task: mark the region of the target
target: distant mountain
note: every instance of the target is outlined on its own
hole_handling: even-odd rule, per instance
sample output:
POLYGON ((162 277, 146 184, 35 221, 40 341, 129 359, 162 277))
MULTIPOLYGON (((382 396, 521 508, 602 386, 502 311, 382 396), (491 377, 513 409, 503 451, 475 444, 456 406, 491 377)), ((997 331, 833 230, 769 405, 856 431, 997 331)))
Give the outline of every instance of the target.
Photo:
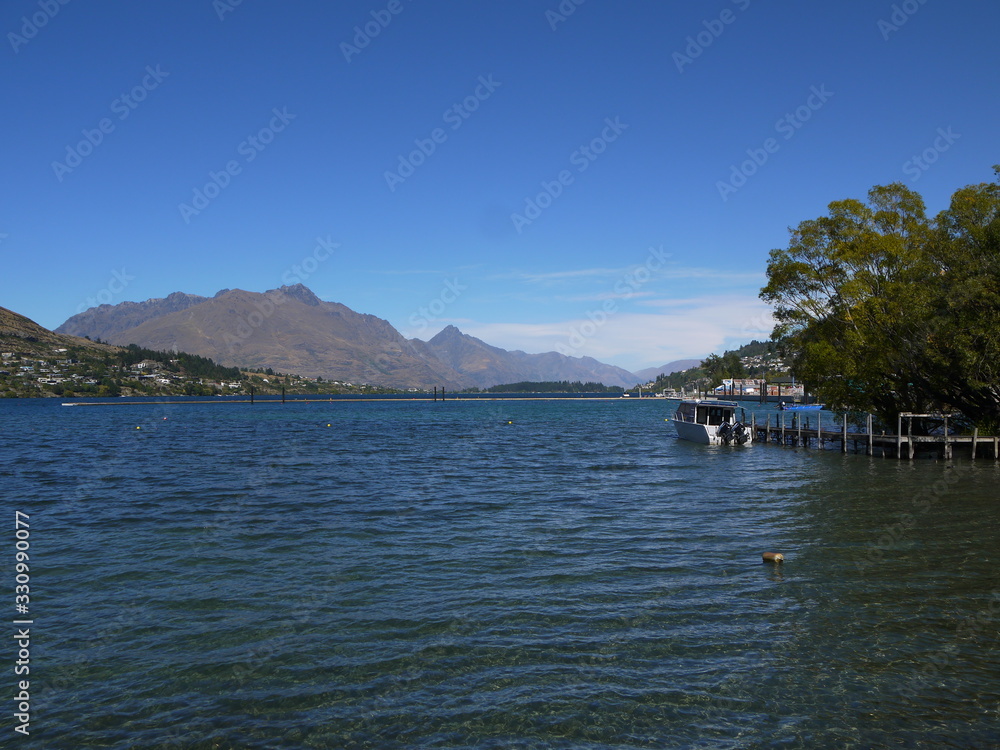
POLYGON ((414 347, 384 319, 357 313, 342 304, 322 301, 301 283, 262 293, 226 289, 211 298, 171 295, 163 300, 99 307, 97 316, 76 315, 59 328, 80 331, 89 336, 122 345, 130 343, 157 350, 177 350, 209 357, 221 364, 249 369, 270 367, 276 371, 349 382, 378 384, 398 388, 445 386, 455 389, 465 385, 461 377, 414 347), (125 320, 119 320, 114 312, 120 309, 125 320), (137 325, 126 325, 141 319, 137 325))
POLYGON ((407 340, 386 320, 354 311, 339 303, 323 301, 301 283, 262 293, 226 289, 209 298, 175 292, 166 298, 101 306, 69 318, 59 329, 121 345, 132 343, 152 349, 183 351, 208 357, 221 364, 249 369, 265 368, 312 377, 401 388, 442 386, 453 390, 471 386, 484 387, 522 381, 588 381, 630 387, 638 381, 632 373, 588 357, 572 358, 554 352, 535 354, 499 349, 449 326, 429 341, 407 340))
POLYGON ((660 367, 647 368, 634 373, 638 383, 652 382, 661 374, 668 375, 675 372, 679 372, 699 366, 702 360, 698 359, 684 359, 670 362, 660 367))
POLYGON ((477 387, 486 388, 494 385, 527 381, 569 381, 596 382, 628 388, 636 384, 635 376, 624 369, 602 363, 590 357, 575 358, 552 352, 541 354, 529 354, 519 350, 509 351, 487 344, 479 339, 463 333, 454 326, 448 326, 428 342, 428 346, 442 362, 472 381, 477 387))
POLYGON ((167 297, 147 300, 143 302, 123 302, 117 305, 104 304, 84 311, 72 317, 57 328, 54 332, 78 336, 90 336, 94 339, 93 331, 101 330, 100 339, 109 340, 149 320, 174 312, 183 310, 207 300, 206 297, 175 292, 167 297))

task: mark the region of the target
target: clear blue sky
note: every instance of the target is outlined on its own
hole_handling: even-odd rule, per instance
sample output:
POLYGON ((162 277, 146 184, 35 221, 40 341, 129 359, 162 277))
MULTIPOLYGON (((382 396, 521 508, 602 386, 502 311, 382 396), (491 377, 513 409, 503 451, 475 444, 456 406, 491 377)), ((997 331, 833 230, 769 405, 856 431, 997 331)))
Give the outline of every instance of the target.
POLYGON ((0 304, 53 328, 92 302, 146 300, 180 290, 209 296, 226 287, 262 291, 301 279, 321 297, 385 318, 407 335, 428 339, 448 323, 501 347, 588 355, 632 369, 710 353, 769 334, 768 311, 757 298, 769 250, 786 244, 788 227, 823 214, 829 201, 863 196, 872 185, 900 181, 920 191, 933 214, 960 185, 988 181, 999 158, 1000 4, 983 1, 768 3, 758 0, 691 2, 380 0, 363 2, 190 0, 133 3, 42 0, 8 0, 0 11, 3 194, 0 203, 0 304), (932 165, 911 162, 926 151, 932 165))

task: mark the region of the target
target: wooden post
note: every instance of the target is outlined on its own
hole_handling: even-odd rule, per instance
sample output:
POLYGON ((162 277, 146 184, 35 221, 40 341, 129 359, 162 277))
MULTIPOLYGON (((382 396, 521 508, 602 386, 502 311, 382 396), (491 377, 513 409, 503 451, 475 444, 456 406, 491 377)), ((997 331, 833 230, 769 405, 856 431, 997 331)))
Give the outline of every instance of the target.
POLYGON ((900 414, 897 418, 897 460, 902 458, 901 450, 902 440, 902 415, 900 414))
POLYGON ((765 425, 765 442, 770 442, 771 438, 770 433, 770 414, 768 414, 766 418, 765 425))
POLYGON ((907 432, 908 454, 908 459, 913 460, 915 454, 913 442, 912 437, 912 416, 908 417, 907 432))
POLYGON ((868 449, 868 455, 873 457, 873 417, 870 412, 867 416, 868 449))
POLYGON ((825 447, 823 435, 822 430, 822 410, 817 415, 817 436, 820 449, 822 449, 825 447))
POLYGON ((971 459, 974 461, 976 458, 976 453, 978 438, 978 427, 973 429, 972 444, 972 452, 971 459))
POLYGON ((250 403, 254 405, 254 387, 250 385, 250 403))
POLYGON ((780 415, 781 441, 782 445, 786 444, 785 443, 785 421, 784 416, 785 412, 783 410, 780 415))
POLYGON ((286 387, 282 386, 282 404, 285 404, 286 397, 286 393, 285 388, 286 387))
POLYGON ((847 453, 848 451, 847 445, 848 425, 847 420, 847 416, 846 411, 843 417, 842 447, 842 453, 847 453))
POLYGON ((952 456, 952 447, 949 435, 948 424, 948 418, 946 414, 944 417, 944 456, 945 460, 951 460, 952 456))
POLYGON ((796 446, 801 445, 802 441, 802 429, 801 418, 797 415, 793 415, 793 419, 795 423, 797 430, 796 446))

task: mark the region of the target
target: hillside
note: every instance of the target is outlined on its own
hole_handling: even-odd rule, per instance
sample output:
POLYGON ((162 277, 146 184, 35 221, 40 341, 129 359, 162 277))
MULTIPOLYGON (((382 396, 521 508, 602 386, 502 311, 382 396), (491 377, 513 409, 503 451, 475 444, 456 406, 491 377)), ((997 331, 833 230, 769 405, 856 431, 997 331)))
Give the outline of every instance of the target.
POLYGON ((92 352, 98 354, 116 351, 116 347, 109 346, 75 336, 56 333, 48 330, 30 319, 0 306, 0 351, 21 353, 25 355, 37 356, 50 355, 56 349, 72 349, 92 352))
POLYGON ((29 319, 5 308, 0 308, 0 397, 31 397, 73 395, 101 396, 170 394, 209 395, 217 392, 218 381, 224 379, 230 382, 244 380, 244 375, 234 368, 220 367, 210 360, 181 352, 152 351, 134 346, 123 348, 68 335, 51 332, 29 319))

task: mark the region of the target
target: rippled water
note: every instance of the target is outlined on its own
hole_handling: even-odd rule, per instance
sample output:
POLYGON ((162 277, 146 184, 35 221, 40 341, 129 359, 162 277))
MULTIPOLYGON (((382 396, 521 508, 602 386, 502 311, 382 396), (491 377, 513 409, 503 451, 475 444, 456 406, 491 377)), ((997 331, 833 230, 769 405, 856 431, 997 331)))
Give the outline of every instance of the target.
POLYGON ((911 462, 774 446, 708 447, 676 440, 668 402, 613 401, 151 405, 61 407, 57 401, 0 401, 0 477, 5 507, 31 516, 32 593, 31 736, 26 741, 6 726, 0 745, 46 748, 648 748, 999 747, 1000 739, 1000 578, 999 469, 993 461, 911 462), (761 564, 762 551, 784 552, 784 567, 761 564))

